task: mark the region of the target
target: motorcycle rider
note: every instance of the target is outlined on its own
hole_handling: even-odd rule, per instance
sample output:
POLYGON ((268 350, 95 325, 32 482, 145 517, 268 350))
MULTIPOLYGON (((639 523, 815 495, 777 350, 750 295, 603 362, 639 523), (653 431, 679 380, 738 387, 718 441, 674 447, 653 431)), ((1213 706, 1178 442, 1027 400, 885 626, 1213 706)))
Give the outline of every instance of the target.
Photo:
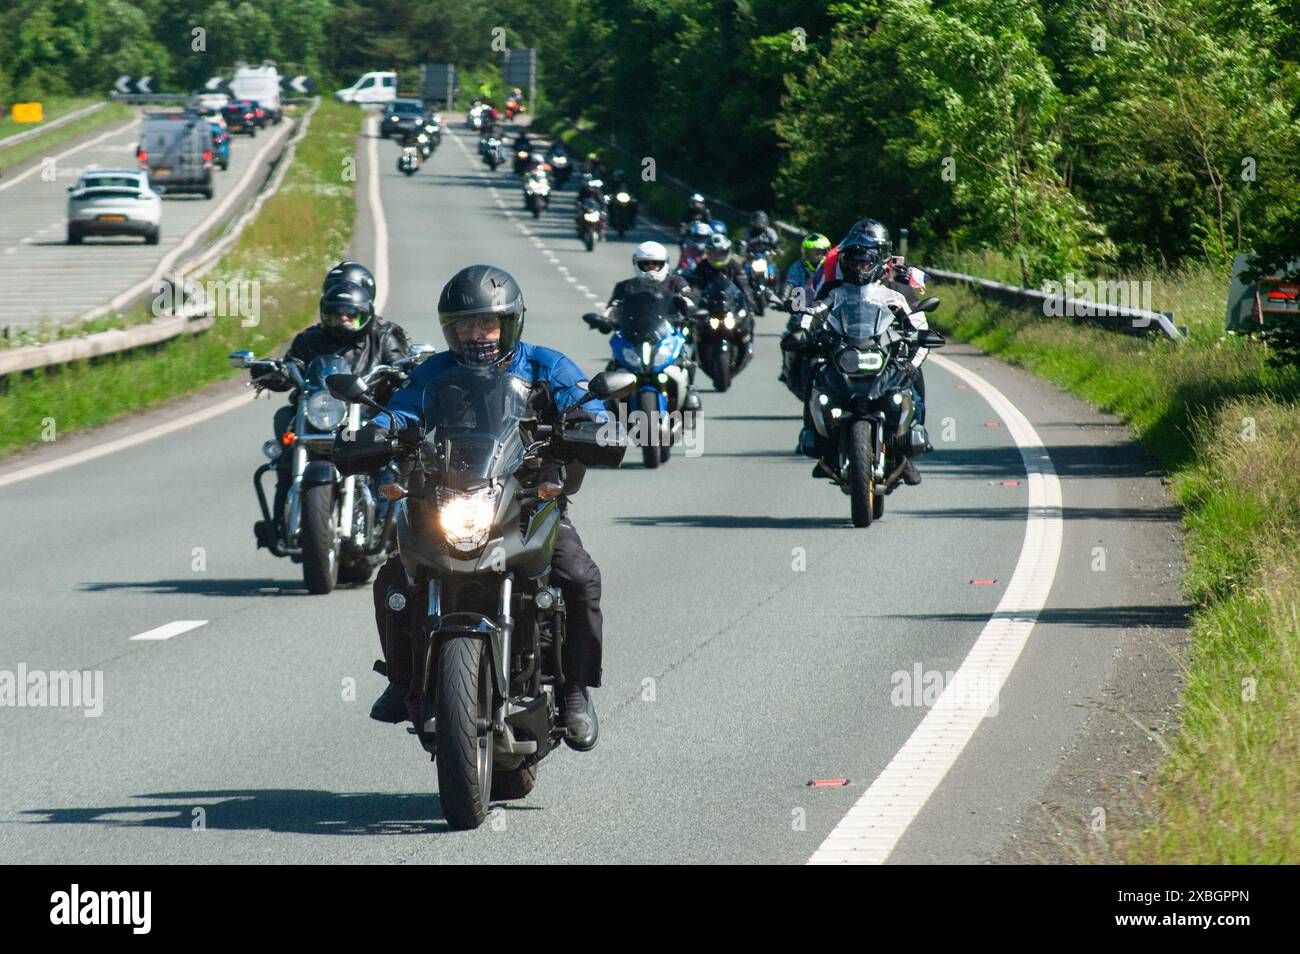
MULTIPOLYGON (((800 328, 807 330, 814 326, 814 315, 806 310, 815 299, 815 276, 830 247, 830 240, 824 235, 815 232, 807 234, 801 244, 800 258, 788 268, 779 296, 790 312, 785 336, 800 328)), ((779 377, 800 399, 805 399, 811 361, 808 356, 798 352, 782 350, 782 370, 779 377)))
MULTIPOLYGON (((378 365, 391 364, 405 355, 409 346, 405 331, 398 325, 376 316, 374 310, 375 281, 369 269, 354 261, 343 261, 330 270, 325 277, 319 306, 321 322, 297 334, 284 356, 284 360, 297 362, 304 371, 317 356, 336 355, 343 357, 356 374, 364 375, 378 365)), ((259 547, 281 532, 284 507, 292 477, 292 454, 282 453, 276 461, 276 484, 273 513, 276 527, 268 527, 263 520, 254 524, 259 547)), ((252 378, 257 387, 279 392, 291 390, 294 385, 289 378, 278 372, 267 372, 252 378)), ((291 401, 276 411, 273 420, 275 438, 280 439, 293 423, 296 405, 291 401)), ((388 397, 385 389, 380 387, 380 397, 388 397)))
POLYGON ((726 236, 713 233, 704 241, 704 256, 696 265, 688 280, 697 290, 707 286, 719 275, 723 275, 739 287, 752 309, 753 296, 742 262, 732 255, 732 244, 726 236))
MULTIPOLYGON (((369 427, 381 432, 418 423, 423 418, 426 387, 458 364, 480 367, 497 366, 530 386, 541 419, 554 419, 562 412, 599 421, 609 420, 603 403, 584 392, 586 376, 571 359, 557 351, 521 340, 525 313, 523 293, 513 277, 500 267, 479 264, 460 269, 443 287, 438 303, 438 317, 450 350, 430 357, 413 372, 407 384, 386 403, 389 413, 376 415, 369 427)), ((551 566, 569 608, 568 627, 561 664, 565 680, 563 701, 567 745, 582 752, 596 745, 598 724, 590 689, 601 684, 602 617, 600 572, 567 516, 568 499, 560 497, 565 515, 559 529, 551 566)), ((389 684, 370 710, 372 719, 399 724, 409 718, 408 694, 419 690, 411 684, 414 671, 412 620, 387 608, 389 588, 405 586, 405 568, 395 556, 377 574, 373 589, 376 621, 387 665, 389 684)), ((549 483, 557 494, 564 479, 562 466, 544 466, 537 482, 543 490, 549 483)))
POLYGON ((704 255, 705 244, 714 231, 707 223, 701 221, 691 224, 680 242, 680 253, 679 262, 676 270, 678 274, 689 277, 693 273, 698 262, 703 259, 704 255))
POLYGON ((706 203, 703 195, 699 193, 693 193, 688 199, 688 208, 679 226, 679 236, 684 238, 694 223, 709 223, 713 217, 706 203))
POLYGON ((747 250, 756 251, 773 252, 779 250, 779 238, 775 230, 771 227, 767 213, 762 210, 757 210, 751 215, 748 229, 744 237, 747 250))

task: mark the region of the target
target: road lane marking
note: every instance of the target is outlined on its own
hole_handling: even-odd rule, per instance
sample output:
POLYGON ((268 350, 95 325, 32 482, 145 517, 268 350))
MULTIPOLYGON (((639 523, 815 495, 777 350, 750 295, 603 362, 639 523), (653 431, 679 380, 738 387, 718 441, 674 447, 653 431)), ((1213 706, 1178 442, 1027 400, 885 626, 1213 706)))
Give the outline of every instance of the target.
POLYGON ((1020 452, 1028 478, 1027 516, 1024 540, 1016 568, 997 607, 954 676, 928 713, 887 765, 809 859, 809 864, 880 864, 886 860, 964 750, 1011 673, 1046 602, 1056 574, 1063 534, 1061 487, 1049 453, 1032 425, 1010 400, 984 378, 948 359, 933 354, 930 358, 979 393, 1001 418, 1020 452))
POLYGON ((375 300, 375 313, 382 314, 386 303, 389 287, 388 230, 379 188, 378 133, 379 117, 372 115, 367 123, 370 136, 367 150, 368 172, 368 197, 375 234, 374 239, 375 268, 373 272, 377 286, 375 300))
POLYGON ((207 624, 209 620, 178 620, 130 637, 130 641, 156 641, 169 639, 207 624))
MULTIPOLYGON (((6 182, 0 183, 0 191, 10 188, 44 167, 46 159, 54 163, 56 168, 59 161, 67 156, 88 148, 110 137, 123 134, 124 129, 115 128, 99 136, 66 150, 51 157, 46 157, 28 169, 6 182)), ((141 121, 137 119, 126 129, 130 129, 141 121)))

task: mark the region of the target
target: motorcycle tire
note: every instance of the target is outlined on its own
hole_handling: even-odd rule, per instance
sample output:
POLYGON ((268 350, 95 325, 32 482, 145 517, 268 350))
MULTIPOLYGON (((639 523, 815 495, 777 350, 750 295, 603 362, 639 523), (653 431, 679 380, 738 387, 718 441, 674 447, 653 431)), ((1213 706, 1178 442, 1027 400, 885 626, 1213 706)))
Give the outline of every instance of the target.
POLYGON ((671 452, 671 446, 665 444, 660 450, 660 462, 665 464, 669 460, 671 452))
POLYGON ((531 208, 532 214, 534 219, 539 219, 541 214, 542 209, 540 203, 533 201, 531 208))
POLYGON ((875 494, 873 468, 875 457, 873 429, 869 421, 854 421, 846 437, 846 455, 851 504, 851 514, 853 526, 859 528, 870 527, 875 511, 875 494))
POLYGON ((363 556, 357 556, 352 559, 344 560, 340 563, 338 575, 339 582, 351 585, 362 585, 369 582, 374 571, 371 561, 363 556))
POLYGON ((730 352, 723 352, 719 346, 714 354, 712 363, 713 367, 711 376, 716 390, 720 392, 726 392, 730 387, 732 370, 730 352))
POLYGON ((536 765, 529 765, 507 770, 498 770, 493 772, 491 787, 491 797, 492 801, 521 799, 527 796, 534 788, 536 777, 536 765))
POLYGON ((877 521, 883 517, 885 508, 885 495, 880 493, 874 493, 873 499, 872 518, 877 521))
POLYGON ((657 442, 659 436, 660 424, 658 394, 648 391, 641 393, 638 397, 638 410, 642 412, 645 422, 643 434, 643 439, 647 442, 642 446, 643 464, 648 469, 654 469, 658 467, 661 461, 660 447, 657 442))
POLYGON ((753 309, 755 317, 761 317, 764 315, 766 306, 762 290, 755 297, 754 307, 753 309))
POLYGON ((435 702, 437 732, 435 761, 440 801, 444 816, 451 828, 463 830, 479 828, 488 813, 493 777, 493 736, 491 725, 493 706, 493 678, 486 640, 464 637, 445 639, 440 647, 435 702))
POLYGON ((594 251, 595 237, 595 232, 589 229, 584 231, 583 236, 583 242, 585 247, 588 252, 594 251))
POLYGON ((301 494, 301 529, 300 534, 304 583, 310 593, 317 594, 328 594, 334 589, 338 579, 338 557, 336 537, 335 488, 333 484, 326 483, 306 487, 301 494))

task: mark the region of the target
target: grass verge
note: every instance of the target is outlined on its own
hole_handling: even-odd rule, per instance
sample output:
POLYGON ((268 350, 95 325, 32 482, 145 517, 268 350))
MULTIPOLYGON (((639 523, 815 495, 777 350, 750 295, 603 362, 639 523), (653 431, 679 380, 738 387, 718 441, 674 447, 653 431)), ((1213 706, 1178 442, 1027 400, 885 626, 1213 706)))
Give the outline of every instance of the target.
POLYGON ((355 107, 323 100, 279 190, 205 280, 259 282, 261 314, 259 325, 245 328, 238 317, 218 318, 215 326, 205 333, 173 339, 157 346, 0 378, 0 454, 40 441, 48 419, 53 421, 58 434, 108 422, 124 414, 202 389, 217 380, 244 373, 228 367, 228 352, 245 348, 264 355, 315 320, 321 274, 342 255, 350 236, 355 209, 351 182, 343 180, 344 159, 354 155, 359 119, 355 107))
MULTIPOLYGON (((50 130, 31 139, 0 150, 0 170, 11 168, 35 156, 50 153, 55 147, 108 124, 130 118, 133 114, 132 108, 124 103, 112 102, 96 112, 50 130)), ((31 127, 24 123, 22 127, 9 130, 5 135, 12 135, 31 127)), ((76 106, 88 105, 90 101, 77 101, 76 106)), ((19 126, 6 119, 0 122, 0 126, 7 122, 14 126, 19 126)))
MULTIPOLYGON (((945 305, 939 320, 958 337, 1005 361, 1019 365, 1124 419, 1171 475, 1173 495, 1183 509, 1188 568, 1184 586, 1194 609, 1180 734, 1150 789, 1128 812, 1109 818, 1105 840, 1094 844, 1093 860, 1145 864, 1296 863, 1300 856, 1300 574, 1300 368, 1272 364, 1262 346, 1239 338, 1217 339, 1204 330, 1182 346, 1155 336, 1140 340, 1056 319, 1037 319, 983 301, 966 289, 940 286, 945 305)), ((1205 280, 1193 278, 1193 293, 1205 280)))

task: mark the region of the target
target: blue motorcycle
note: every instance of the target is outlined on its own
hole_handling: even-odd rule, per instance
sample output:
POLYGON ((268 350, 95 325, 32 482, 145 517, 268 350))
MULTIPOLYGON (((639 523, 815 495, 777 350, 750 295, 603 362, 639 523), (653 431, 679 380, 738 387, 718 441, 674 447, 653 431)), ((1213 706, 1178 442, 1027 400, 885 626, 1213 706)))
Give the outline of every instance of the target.
POLYGON ((671 297, 657 282, 616 302, 608 317, 589 312, 583 316, 584 322, 594 329, 611 336, 610 344, 613 357, 608 370, 622 369, 634 373, 638 380, 638 390, 609 408, 625 422, 630 440, 642 448, 644 466, 652 469, 669 460, 672 445, 682 443, 683 431, 693 429, 700 407, 699 397, 690 386, 689 329, 678 326, 680 320, 671 297))

